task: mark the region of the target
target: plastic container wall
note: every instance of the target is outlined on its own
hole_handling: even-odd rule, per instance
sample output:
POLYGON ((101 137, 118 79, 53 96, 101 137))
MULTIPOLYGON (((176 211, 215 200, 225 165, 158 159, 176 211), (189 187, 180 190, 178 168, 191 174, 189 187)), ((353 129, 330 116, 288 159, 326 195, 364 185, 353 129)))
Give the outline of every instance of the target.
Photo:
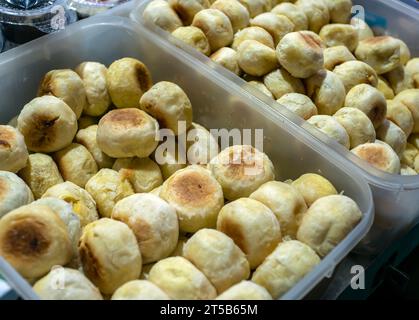
MULTIPOLYGON (((0 76, 3 80, 0 89, 0 120, 4 123, 17 114, 22 107, 36 95, 38 83, 45 72, 55 68, 72 68, 84 61, 98 61, 108 65, 114 60, 126 56, 139 58, 150 68, 154 82, 164 80, 173 81, 182 87, 190 98, 194 109, 194 120, 208 128, 247 129, 264 128, 264 150, 271 158, 276 168, 277 179, 283 180, 297 177, 306 172, 318 172, 333 182, 337 188, 356 201, 363 212, 363 218, 353 231, 307 276, 295 287, 286 294, 286 299, 298 299, 303 297, 326 276, 330 276, 335 267, 356 245, 367 233, 373 221, 373 207, 371 191, 357 169, 341 157, 329 154, 322 143, 315 141, 295 124, 290 122, 281 115, 264 106, 253 94, 238 88, 218 75, 216 71, 199 68, 200 64, 180 49, 172 46, 158 38, 148 30, 141 30, 133 23, 127 19, 109 16, 97 16, 73 25, 59 33, 48 36, 0 55, 0 76)), ((18 278, 10 280, 12 285, 21 283, 18 278)), ((27 297, 31 293, 25 292, 27 297)))
MULTIPOLYGON (((376 254, 383 250, 394 240, 405 233, 414 225, 419 222, 419 176, 405 176, 389 174, 376 169, 354 155, 339 144, 284 108, 276 108, 277 112, 282 114, 311 133, 314 139, 322 141, 328 146, 328 152, 340 155, 357 164, 372 189, 375 203, 376 213, 375 223, 370 233, 358 248, 358 253, 371 254, 376 254)), ((362 6, 356 10, 364 10, 366 20, 373 27, 375 31, 381 33, 386 32, 402 39, 410 46, 413 56, 419 56, 419 44, 416 37, 419 32, 419 11, 396 0, 353 0, 354 5, 362 6)), ((167 32, 153 25, 146 23, 142 18, 142 13, 151 0, 140 1, 138 6, 131 13, 130 18, 139 24, 141 29, 146 27, 166 41, 181 48, 196 60, 211 69, 216 71, 225 78, 225 81, 251 92, 266 105, 273 106, 278 105, 275 101, 254 89, 239 77, 215 63, 207 57, 172 36, 167 32)), ((363 12, 358 12, 358 17, 363 12)))

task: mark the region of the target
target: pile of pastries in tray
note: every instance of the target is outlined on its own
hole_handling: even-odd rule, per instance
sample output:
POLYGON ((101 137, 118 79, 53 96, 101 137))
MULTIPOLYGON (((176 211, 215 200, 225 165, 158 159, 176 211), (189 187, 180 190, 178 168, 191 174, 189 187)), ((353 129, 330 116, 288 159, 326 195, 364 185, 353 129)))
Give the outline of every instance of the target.
POLYGON ((63 69, 49 71, 40 82, 38 96, 26 104, 11 125, 0 125, 0 254, 32 285, 35 292, 44 299, 278 299, 306 275, 346 237, 363 217, 358 205, 324 177, 313 172, 282 182, 275 180, 275 168, 268 155, 249 145, 236 145, 220 150, 218 141, 207 129, 193 121, 192 104, 184 90, 174 83, 165 81, 153 83, 149 70, 142 62, 133 58, 123 58, 112 63, 108 68, 99 62, 83 62, 75 70, 63 69), (161 129, 172 132, 165 141, 160 141, 161 129), (187 144, 182 144, 181 135, 188 135, 187 144), (164 148, 170 140, 174 148, 164 148), (182 148, 188 151, 183 159, 182 148))
POLYGON ((232 72, 244 78, 250 84, 278 102, 274 107, 279 109, 287 108, 301 117, 359 157, 381 170, 392 174, 415 175, 419 174, 419 58, 412 58, 408 47, 402 40, 388 35, 376 36, 366 22, 359 18, 351 18, 352 0, 299 0, 293 1, 271 0, 168 0, 154 0, 144 9, 143 18, 147 23, 153 23, 169 32, 176 38, 195 48, 232 72))

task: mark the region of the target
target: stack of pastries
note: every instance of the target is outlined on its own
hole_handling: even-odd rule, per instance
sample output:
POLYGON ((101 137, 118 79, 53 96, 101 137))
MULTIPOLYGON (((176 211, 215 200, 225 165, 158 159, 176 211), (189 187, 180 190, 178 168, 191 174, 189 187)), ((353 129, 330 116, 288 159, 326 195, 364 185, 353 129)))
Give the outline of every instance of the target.
POLYGON ((235 145, 220 151, 217 140, 207 129, 193 121, 192 104, 184 90, 176 84, 164 81, 153 84, 149 70, 142 62, 133 58, 121 58, 107 67, 97 62, 84 62, 75 69, 52 70, 41 81, 38 97, 26 104, 14 122, 16 126, 0 125, 0 253, 31 285, 42 299, 277 299, 289 290, 346 237, 362 218, 362 213, 355 202, 338 191, 326 178, 312 172, 285 182, 275 181, 275 166, 266 154, 249 145, 235 145), (160 152, 159 129, 171 129, 174 144, 181 144, 179 136, 186 134, 193 138, 183 147, 188 151, 186 161, 182 162, 180 152, 160 152))
POLYGON ((171 33, 176 38, 193 47, 230 71, 243 78, 251 85, 278 102, 274 107, 280 109, 285 108, 293 112, 358 156, 380 170, 393 174, 414 175, 419 174, 419 58, 412 58, 408 46, 401 40, 388 35, 376 36, 366 22, 357 18, 351 18, 352 0, 188 0, 153 0, 144 11, 143 19, 171 33))

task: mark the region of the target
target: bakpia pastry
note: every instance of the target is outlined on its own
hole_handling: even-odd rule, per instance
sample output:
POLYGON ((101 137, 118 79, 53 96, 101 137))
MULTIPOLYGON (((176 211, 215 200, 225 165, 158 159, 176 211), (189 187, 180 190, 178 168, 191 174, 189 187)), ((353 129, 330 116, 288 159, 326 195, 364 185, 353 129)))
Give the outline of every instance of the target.
POLYGON ((231 23, 233 30, 233 34, 240 30, 248 26, 249 24, 250 16, 248 11, 245 6, 242 5, 239 1, 235 0, 217 0, 211 4, 211 9, 217 9, 224 13, 229 19, 231 23))
POLYGON ((257 26, 262 28, 268 31, 273 38, 275 47, 279 42, 287 33, 294 31, 294 24, 286 16, 277 14, 270 12, 266 12, 258 15, 249 21, 251 26, 257 26))
POLYGON ((334 117, 326 115, 318 115, 310 118, 307 122, 315 127, 331 138, 335 140, 347 149, 351 148, 350 147, 350 141, 349 136, 345 129, 334 117))
POLYGON ((397 154, 387 143, 383 143, 378 140, 373 143, 367 143, 359 145, 355 148, 350 151, 376 168, 385 172, 395 174, 399 174, 400 170, 400 160, 397 154))
POLYGON ((358 42, 358 34, 356 30, 352 25, 346 24, 331 24, 323 26, 319 34, 320 38, 323 40, 324 44, 328 47, 333 47, 342 45, 345 46, 352 52, 357 48, 358 42))
POLYGON ((46 206, 33 204, 24 206, 7 213, 0 221, 0 255, 4 257, 22 276, 28 279, 34 279, 42 276, 49 272, 54 265, 64 265, 68 263, 72 257, 73 250, 69 235, 65 224, 53 210, 46 206))
POLYGON ((301 242, 294 240, 281 242, 276 248, 255 271, 252 277, 252 281, 261 286, 266 288, 270 294, 274 299, 278 299, 296 284, 300 280, 313 269, 316 265, 320 263, 320 258, 310 247, 301 242))
POLYGON ((43 96, 34 99, 24 106, 18 118, 18 130, 23 134, 28 150, 35 152, 43 152, 47 153, 57 151, 65 147, 71 143, 77 131, 77 122, 76 115, 70 107, 63 101, 53 96, 43 96))
POLYGON ((97 173, 98 169, 96 162, 91 154, 82 144, 73 143, 61 150, 54 153, 53 157, 64 179, 73 183, 83 188, 89 179, 97 173))
POLYGON ((419 150, 413 145, 408 142, 406 145, 406 147, 400 158, 402 164, 404 164, 410 167, 414 167, 415 159, 418 154, 419 154, 419 150))
MULTIPOLYGON (((161 150, 160 149, 164 144, 159 145, 153 154, 153 158, 160 168, 163 178, 163 180, 167 180, 171 175, 177 171, 186 167, 187 165, 187 159, 183 156, 186 154, 185 147, 175 142, 171 145, 175 148, 168 148, 161 150), (181 151, 179 152, 179 147, 181 151)), ((168 142, 171 143, 171 141, 168 142)))
POLYGON ((284 95, 288 93, 296 93, 305 94, 305 90, 304 85, 300 79, 296 78, 289 74, 289 72, 282 68, 278 68, 280 69, 275 70, 264 76, 263 81, 266 87, 272 94, 276 99, 280 99, 284 95))
POLYGON ((42 197, 52 197, 57 198, 63 200, 72 205, 73 210, 78 216, 80 220, 81 226, 83 227, 99 218, 99 216, 96 208, 96 204, 92 196, 84 189, 78 186, 71 182, 67 181, 62 183, 55 185, 46 190, 42 197))
POLYGON ((211 159, 218 155, 219 151, 218 141, 216 139, 207 129, 200 125, 193 122, 187 134, 187 153, 188 163, 193 164, 200 164, 205 165, 209 163, 211 159))
POLYGON ((192 26, 183 26, 185 27, 180 27, 176 29, 172 32, 172 36, 178 39, 191 46, 208 57, 211 53, 211 51, 208 40, 202 30, 196 27, 192 26))
POLYGON ((118 158, 135 157, 148 157, 154 150, 157 146, 158 142, 158 134, 159 126, 158 122, 144 111, 134 108, 112 110, 102 117, 98 124, 97 133, 97 142, 100 149, 106 154, 111 157, 118 158))
POLYGON ((98 145, 96 137, 97 133, 98 125, 95 124, 79 130, 76 135, 76 142, 82 145, 90 152, 96 163, 99 169, 104 168, 111 168, 115 160, 107 155, 103 152, 101 150, 98 145))
POLYGON ((146 280, 133 280, 124 284, 116 290, 112 296, 111 300, 170 300, 169 296, 157 286, 151 282, 146 280))
POLYGON ((331 195, 336 195, 337 191, 331 182, 325 178, 317 174, 309 173, 301 176, 297 179, 292 182, 291 185, 296 188, 303 198, 309 208, 317 199, 331 195))
POLYGON ((272 93, 266 86, 263 82, 259 81, 250 81, 247 83, 260 91, 269 97, 273 99, 274 99, 274 97, 272 93))
POLYGON ((351 199, 343 195, 330 195, 319 199, 312 204, 304 216, 297 234, 297 239, 311 247, 321 257, 325 256, 336 247, 339 242, 343 240, 362 218, 362 214, 357 204, 351 199))
POLYGON ((190 25, 195 15, 200 11, 209 8, 210 4, 210 0, 169 0, 168 3, 177 14, 185 25, 190 25))
POLYGON ((406 65, 405 70, 409 78, 410 76, 412 83, 413 84, 415 88, 419 88, 419 58, 414 58, 409 61, 408 61, 406 65))
POLYGON ((252 18, 264 12, 272 10, 271 9, 271 1, 267 0, 238 0, 242 5, 246 7, 249 13, 251 18, 252 18))
POLYGON ((34 284, 33 289, 38 296, 43 300, 104 300, 98 289, 92 284, 90 280, 85 277, 82 272, 73 269, 58 267, 59 268, 54 268, 46 275, 34 284))
POLYGON ((329 24, 330 16, 328 7, 323 0, 297 0, 295 3, 300 9, 304 11, 308 19, 309 26, 309 30, 318 33, 324 25, 329 24))
POLYGON ((131 184, 135 192, 138 193, 149 192, 159 186, 163 183, 163 178, 159 167, 154 161, 149 158, 120 158, 116 160, 112 168, 113 170, 118 171, 121 175, 123 179, 127 179, 131 184))
POLYGON ((237 51, 238 48, 243 41, 248 40, 255 40, 265 45, 272 49, 275 49, 274 42, 272 37, 269 32, 262 28, 257 26, 252 26, 243 29, 235 33, 233 41, 231 48, 237 51))
POLYGON ((29 187, 33 193, 35 199, 39 199, 49 188, 64 182, 56 164, 52 158, 48 155, 40 153, 35 153, 30 155, 29 155, 27 164, 23 169, 19 171, 19 175, 26 183, 29 187))
POLYGON ((16 173, 26 165, 28 158, 28 151, 22 134, 18 130, 11 126, 5 125, 0 125, 0 170, 10 171, 16 173))
POLYGON ((83 81, 77 73, 69 69, 62 69, 58 70, 52 70, 47 73, 42 80, 38 92, 38 96, 52 95, 64 101, 73 111, 78 119, 81 115, 87 104, 86 93, 83 81))
POLYGON ((146 22, 154 24, 163 29, 169 32, 171 32, 183 25, 181 20, 175 11, 170 6, 167 1, 161 0, 154 0, 148 4, 143 13, 143 17, 146 22))
POLYGON ((414 86, 412 80, 406 72, 404 66, 400 65, 394 69, 387 73, 383 75, 387 80, 393 91, 396 95, 401 92, 405 90, 414 88, 414 86))
POLYGON ((212 159, 208 166, 209 169, 222 187, 224 196, 227 200, 234 200, 243 197, 247 197, 264 183, 270 181, 274 180, 275 176, 273 164, 267 155, 251 146, 247 145, 236 145, 225 149, 212 159))
POLYGON ((221 232, 210 229, 201 229, 190 238, 183 247, 183 256, 195 265, 198 269, 202 271, 208 279, 214 286, 218 293, 222 293, 233 285, 248 278, 250 274, 249 264, 244 253, 241 250, 233 241, 233 240, 221 232))
POLYGON ((161 127, 167 128, 173 131, 175 135, 181 134, 190 127, 192 120, 192 106, 188 97, 181 87, 171 82, 161 81, 152 86, 140 99, 140 108, 159 121, 161 127), (185 128, 181 130, 179 124, 180 121, 185 122, 185 128))
POLYGON ((101 170, 86 183, 86 191, 92 196, 96 203, 100 216, 105 217, 111 217, 112 211, 117 202, 130 195, 134 194, 134 191, 129 181, 118 172, 114 170, 105 168, 101 170))
POLYGON ((321 38, 313 32, 309 31, 300 31, 298 32, 292 32, 285 35, 279 43, 276 49, 276 54, 279 62, 291 75, 297 78, 308 78, 323 68, 324 61, 323 54, 323 44, 321 38))
POLYGON ((395 95, 393 90, 388 82, 384 77, 380 76, 378 78, 377 88, 379 91, 383 93, 384 97, 388 100, 389 100, 393 99, 395 95))
POLYGON ((224 203, 224 199, 221 186, 208 170, 196 165, 194 165, 181 170, 177 171, 164 182, 159 196, 175 208, 179 219, 179 223, 180 231, 185 232, 195 232, 203 228, 213 228, 216 224, 218 214, 224 203))
POLYGON ((413 133, 419 133, 419 89, 409 89, 403 91, 397 95, 394 99, 394 100, 403 104, 408 108, 412 115, 414 122, 414 126, 412 132, 413 133))
MULTIPOLYGON (((107 74, 107 81, 109 94, 114 105, 118 108, 139 108, 139 101, 144 92, 150 89, 152 85, 152 81, 150 73, 147 67, 140 61, 133 58, 126 57, 115 61, 109 66, 107 74)), ((158 0, 158 2, 163 2, 167 4, 165 1, 158 0)))
MULTIPOLYGON (((414 169, 402 163, 400 173, 403 176, 415 176, 419 173, 414 169)), ((418 168, 419 170, 419 167, 418 168)))
POLYGON ((241 282, 231 287, 218 296, 215 300, 273 300, 269 293, 264 287, 260 286, 255 283, 251 281, 241 281, 241 282))
POLYGON ((386 143, 399 155, 405 150, 407 141, 407 137, 403 130, 391 121, 386 119, 383 123, 377 130, 377 139, 378 139, 386 143))
POLYGON ((84 107, 83 112, 84 114, 92 116, 99 116, 105 113, 110 106, 111 102, 107 87, 107 69, 104 65, 97 62, 84 62, 77 66, 75 70, 82 80, 85 88, 87 102, 84 107))
POLYGON ((349 23, 350 18, 352 13, 352 5, 353 5, 351 0, 323 0, 324 2, 328 7, 330 17, 330 21, 333 23, 349 23))
POLYGON ((324 65, 325 69, 332 71, 335 67, 343 63, 348 61, 352 61, 356 60, 356 59, 347 47, 340 45, 342 46, 337 46, 326 48, 325 48, 323 53, 324 57, 324 65))
POLYGON ((91 223, 84 228, 79 244, 79 252, 84 273, 99 289, 104 294, 111 294, 119 287, 128 281, 138 279, 141 273, 142 263, 141 255, 139 247, 133 231, 124 223, 114 220, 106 218, 101 219, 91 223))
POLYGON ((374 87, 376 87, 378 83, 378 78, 377 74, 373 68, 367 64, 361 61, 347 61, 335 67, 333 71, 340 79, 344 85, 347 92, 355 86, 359 84, 368 84, 374 87))
POLYGON ((140 249, 142 258, 144 264, 151 263, 167 257, 173 251, 177 244, 179 232, 178 220, 175 209, 166 202, 157 196, 144 193, 142 194, 135 194, 127 197, 117 202, 112 212, 112 219, 126 223, 134 233, 140 249))
POLYGON ((374 34, 372 30, 369 26, 364 20, 359 18, 353 17, 350 22, 350 24, 354 26, 358 33, 359 41, 374 37, 374 34))
POLYGON ((286 16, 294 25, 294 31, 308 30, 308 19, 304 11, 292 3, 286 2, 282 2, 274 7, 271 11, 273 13, 286 16))
POLYGON ((270 208, 277 218, 280 225, 282 237, 287 236, 295 238, 299 224, 303 215, 307 210, 307 206, 301 193, 294 186, 284 183, 276 181, 271 181, 262 185, 254 192, 250 196, 250 198, 258 201, 270 208))
POLYGON ((305 95, 297 93, 287 93, 277 100, 278 103, 282 105, 287 109, 291 111, 305 120, 307 120, 313 116, 319 114, 316 105, 312 102, 310 98, 305 95))
POLYGON ((171 257, 159 261, 151 268, 148 280, 152 282, 164 291, 171 299, 182 300, 205 300, 214 299, 217 295, 216 289, 214 287, 201 271, 195 267, 192 263, 182 257, 171 257))
POLYGON ((246 255, 251 269, 255 269, 275 248, 281 240, 281 234, 280 225, 274 213, 266 206, 262 203, 253 199, 247 198, 241 198, 225 205, 220 211, 217 222, 217 229, 233 239, 236 244, 246 255))
MULTIPOLYGON (((237 53, 234 49, 227 47, 223 47, 218 50, 211 55, 210 59, 219 64, 228 70, 229 70, 237 75, 240 75, 241 71, 239 66, 238 63, 238 57, 237 53)), ((237 0, 233 0, 231 1, 235 1, 237 0)))
POLYGON ((15 174, 11 172, 7 171, 0 171, 0 218, 9 212, 15 209, 28 204, 32 202, 34 199, 32 192, 22 179, 15 174))
POLYGON ((277 68, 278 62, 276 58, 275 51, 269 47, 255 40, 244 40, 239 46, 237 50, 238 60, 239 67, 245 72, 250 75, 255 76, 262 76, 277 68))
POLYGON ((192 26, 198 27, 203 31, 207 38, 210 45, 211 51, 214 52, 220 48, 230 45, 233 40, 233 30, 232 25, 228 17, 224 13, 219 10, 215 9, 205 9, 198 12, 194 17, 192 22, 192 26))

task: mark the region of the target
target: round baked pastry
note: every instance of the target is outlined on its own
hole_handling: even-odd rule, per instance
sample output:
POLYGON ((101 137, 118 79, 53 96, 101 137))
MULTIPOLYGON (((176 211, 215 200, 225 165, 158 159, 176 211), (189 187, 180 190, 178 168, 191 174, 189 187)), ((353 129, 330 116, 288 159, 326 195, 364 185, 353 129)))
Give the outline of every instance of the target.
POLYGON ((326 115, 318 115, 310 118, 307 122, 315 127, 331 138, 335 140, 343 146, 348 149, 350 148, 350 139, 348 134, 345 129, 334 117, 326 115))
POLYGON ((198 164, 205 165, 209 163, 211 159, 215 157, 219 152, 219 148, 218 143, 216 139, 207 129, 200 125, 193 122, 188 132, 187 137, 187 153, 188 163, 193 164, 198 164))
POLYGON ((377 37, 370 38, 360 41, 358 46, 356 49, 355 54, 358 59, 365 62, 375 69, 374 70, 378 73, 376 74, 381 74, 386 73, 394 69, 401 64, 400 49, 400 42, 396 39, 392 37, 388 36, 381 36, 377 37))
POLYGON ((287 93, 277 100, 277 102, 292 112, 299 116, 305 120, 307 120, 313 116, 318 114, 316 105, 312 102, 310 98, 305 95, 297 93, 287 93))
POLYGON ((187 168, 177 171, 165 181, 160 192, 160 197, 166 201, 175 208, 179 219, 179 225, 180 231, 193 233, 203 228, 213 228, 216 224, 218 214, 224 203, 224 199, 221 186, 209 171, 199 166, 189 166, 187 168))
POLYGON ((149 192, 151 194, 158 196, 160 196, 160 192, 162 188, 162 185, 158 187, 149 192))
POLYGON ((296 188, 303 197, 308 207, 310 207, 317 200, 323 197, 331 195, 336 195, 337 191, 331 182, 325 178, 317 174, 309 173, 301 176, 297 179, 292 182, 292 186, 296 188))
POLYGON ((52 197, 57 198, 63 200, 72 205, 73 212, 77 214, 80 220, 81 227, 83 227, 99 218, 98 213, 96 209, 96 204, 93 198, 87 191, 71 182, 68 181, 63 183, 57 184, 51 187, 43 194, 42 198, 48 197, 52 197))
POLYGON ((388 81, 392 89, 396 95, 401 92, 405 90, 414 88, 414 86, 413 82, 411 78, 405 71, 405 70, 404 66, 400 65, 391 71, 387 73, 384 75, 388 81))
POLYGON ((78 122, 78 130, 81 130, 93 125, 97 125, 99 121, 99 118, 85 115, 80 117, 77 122, 78 122))
POLYGON ((84 107, 83 112, 84 114, 92 116, 99 116, 104 114, 108 109, 111 103, 111 102, 107 87, 107 69, 104 65, 97 62, 85 62, 77 66, 75 70, 81 78, 83 82, 86 94, 87 102, 84 107))
POLYGON ((112 169, 118 171, 124 179, 128 180, 132 184, 133 188, 136 193, 143 193, 149 192, 159 186, 163 183, 163 178, 159 167, 154 161, 149 158, 121 158, 116 160, 114 164, 112 169))
POLYGON ((274 41, 275 47, 283 37, 290 32, 294 31, 294 24, 286 16, 277 14, 270 12, 266 12, 260 14, 253 18, 250 22, 251 26, 257 26, 262 28, 269 32, 272 37, 274 41))
POLYGON ((172 138, 168 140, 169 145, 166 149, 164 142, 158 146, 153 154, 154 161, 159 165, 163 179, 163 180, 167 180, 171 175, 177 171, 186 167, 187 163, 186 151, 184 146, 180 145, 175 142, 174 135, 172 138), (181 151, 179 152, 179 147, 181 151))
POLYGON ((297 239, 311 247, 320 257, 324 257, 331 251, 352 231, 362 218, 362 213, 356 203, 351 199, 343 195, 330 195, 319 199, 312 204, 304 216, 297 234, 297 239))
POLYGON ((415 159, 418 154, 419 154, 419 150, 413 145, 408 142, 406 145, 406 147, 400 158, 401 159, 401 163, 406 165, 410 167, 414 167, 415 159))
POLYGON ((308 78, 324 67, 323 48, 323 44, 321 38, 313 32, 309 31, 301 31, 289 33, 283 37, 276 49, 276 55, 281 65, 293 76, 297 78, 308 78))
POLYGON ((28 204, 35 200, 31 191, 24 181, 15 174, 11 172, 7 171, 0 171, 0 218, 9 212, 15 209, 28 204))
POLYGON ((213 9, 206 9, 198 12, 194 17, 192 22, 192 26, 198 27, 203 31, 207 38, 211 48, 211 52, 214 52, 220 48, 223 47, 229 46, 233 40, 233 30, 232 25, 228 17, 224 13, 219 10, 213 9))
POLYGON ((378 79, 377 88, 384 96, 387 100, 389 100, 393 99, 395 95, 393 90, 387 80, 381 76, 379 76, 378 79))
POLYGON ((215 300, 272 300, 272 298, 267 290, 264 288, 251 281, 241 281, 241 282, 231 287, 218 296, 215 300))
POLYGON ((419 58, 412 58, 406 65, 405 70, 407 74, 411 79, 412 83, 415 87, 415 88, 419 88, 419 58))
POLYGON ((185 127, 187 130, 190 126, 192 121, 192 105, 186 93, 177 85, 171 82, 163 81, 157 83, 141 97, 140 104, 140 108, 159 121, 160 125, 173 131, 175 135, 178 135, 184 133, 179 124, 181 121, 185 122, 185 127))
POLYGON ((210 0, 169 0, 168 3, 176 12, 182 21, 186 25, 190 25, 195 15, 200 11, 206 9, 210 7, 210 0))
POLYGON ((84 273, 99 289, 103 294, 112 294, 118 287, 127 282, 133 280, 138 279, 141 273, 142 261, 140 250, 135 236, 132 230, 124 223, 107 218, 103 218, 87 225, 84 229, 79 244, 79 251, 84 273))
POLYGON ((65 147, 71 143, 77 131, 77 121, 75 113, 72 110, 65 102, 53 96, 42 96, 34 99, 24 106, 18 118, 18 130, 23 134, 27 148, 31 151, 36 152, 43 152, 47 153, 57 151, 65 147))
POLYGON ((26 183, 29 187, 33 193, 35 199, 39 199, 46 191, 46 190, 55 185, 62 183, 63 181, 62 177, 54 160, 48 155, 40 153, 34 153, 29 156, 27 165, 23 169, 19 171, 19 175, 26 183))
POLYGON ((112 210, 112 219, 118 220, 127 224, 133 230, 139 245, 144 264, 151 263, 168 257, 177 245, 179 232, 178 220, 175 209, 166 202, 157 196, 144 193, 142 194, 135 194, 127 197, 119 201, 112 210))
POLYGON ((244 6, 245 6, 249 13, 251 18, 252 18, 264 12, 270 11, 272 7, 271 1, 269 0, 237 0, 244 6))
POLYGON ((110 169, 101 169, 98 173, 91 178, 86 184, 86 191, 92 196, 96 203, 100 216, 105 217, 111 217, 112 211, 116 203, 126 197, 135 193, 128 179, 118 172, 110 169))
POLYGON ((0 125, 0 170, 10 171, 15 173, 26 166, 28 158, 28 152, 23 135, 19 131, 13 127, 8 125, 0 125))
POLYGON ((403 130, 391 121, 386 119, 383 123, 377 130, 377 139, 378 139, 388 144, 398 155, 402 154, 406 147, 407 137, 403 130))
POLYGON ((195 265, 198 269, 202 271, 208 279, 214 286, 218 293, 222 293, 233 285, 248 278, 250 274, 249 264, 244 253, 240 249, 234 242, 234 241, 223 233, 216 230, 208 229, 201 229, 190 238, 183 247, 183 256, 195 265))
POLYGON ((33 289, 38 296, 43 300, 103 300, 102 296, 97 288, 92 284, 90 280, 86 278, 82 272, 73 269, 60 267, 53 268, 49 273, 34 284, 33 289))
POLYGON ((324 41, 324 44, 328 47, 333 47, 342 45, 345 46, 352 52, 357 48, 358 44, 358 34, 356 30, 352 25, 346 24, 330 24, 324 26, 321 30, 319 34, 320 38, 324 41))
POLYGON ((158 144, 158 134, 159 126, 158 122, 144 111, 134 108, 128 108, 126 109, 112 110, 102 117, 98 125, 97 132, 97 143, 100 149, 106 154, 111 157, 118 158, 135 157, 148 157, 154 151, 158 144))
POLYGON ((294 3, 307 15, 308 21, 309 30, 318 33, 324 25, 328 24, 330 20, 330 16, 328 7, 323 0, 298 0, 294 3))
POLYGON ((400 173, 403 176, 415 176, 419 173, 416 171, 412 168, 402 163, 400 173))
POLYGON ((325 69, 332 71, 337 66, 343 63, 348 61, 352 61, 356 60, 356 59, 346 46, 335 46, 333 47, 325 48, 323 52, 324 58, 324 65, 325 69))
POLYGON ((253 199, 247 198, 241 198, 225 205, 220 211, 217 222, 217 229, 233 239, 236 244, 246 255, 251 269, 255 269, 275 248, 281 240, 281 234, 280 225, 274 213, 266 206, 262 203, 253 199))
POLYGON ((321 70, 306 80, 305 83, 307 94, 312 100, 316 106, 319 114, 328 115, 332 115, 345 105, 344 104, 346 93, 344 85, 338 76, 334 73, 328 70, 321 70))
POLYGON ((171 32, 178 28, 182 26, 182 22, 176 12, 170 6, 167 1, 161 0, 153 0, 148 4, 143 13, 143 19, 148 23, 154 24, 163 29, 169 32, 171 32))
POLYGON ((28 279, 34 279, 42 276, 49 272, 54 265, 64 265, 68 263, 72 257, 72 246, 68 232, 64 223, 60 218, 53 210, 46 206, 40 205, 26 205, 12 211, 7 214, 0 219, 0 255, 6 259, 22 276, 28 279))
POLYGON ((272 49, 275 49, 274 42, 272 37, 269 32, 262 28, 257 26, 252 26, 243 29, 235 33, 234 36, 233 42, 231 46, 233 49, 237 51, 240 44, 246 40, 255 40, 265 45, 272 49))
POLYGON ((182 41, 207 56, 211 55, 211 51, 208 40, 202 30, 196 27, 192 26, 186 26, 184 27, 180 27, 176 29, 172 32, 172 36, 182 41))
POLYGON ((307 30, 308 28, 308 19, 306 15, 303 10, 292 3, 287 2, 283 2, 275 6, 271 11, 274 14, 286 16, 294 25, 294 31, 298 31, 307 30))
POLYGON ((78 119, 87 105, 86 92, 83 81, 77 73, 69 69, 61 69, 59 70, 52 70, 47 73, 41 81, 38 92, 38 96, 51 95, 60 99, 72 109, 78 119))
POLYGON ((359 84, 368 84, 374 87, 376 87, 378 83, 378 77, 376 71, 367 64, 363 62, 359 61, 349 61, 341 64, 334 68, 333 72, 338 76, 344 85, 347 92, 355 86, 359 84))
POLYGON ((280 99, 284 95, 290 93, 297 93, 304 94, 305 90, 303 82, 299 79, 295 78, 291 75, 283 68, 280 68, 274 71, 273 71, 266 75, 263 79, 265 85, 268 89, 273 95, 276 99, 280 99))
POLYGON ((364 20, 359 18, 353 17, 351 20, 350 24, 354 26, 358 33, 359 41, 375 37, 374 36, 374 34, 372 30, 369 26, 364 20))
POLYGON ((249 81, 248 83, 253 87, 264 93, 264 94, 273 99, 274 99, 274 97, 271 91, 267 88, 263 82, 259 81, 249 81))
POLYGON ((245 72, 250 75, 255 76, 262 76, 274 70, 278 66, 278 62, 274 50, 267 46, 255 40, 244 40, 239 46, 237 50, 238 60, 239 67, 245 72))
POLYGON ((249 24, 250 16, 248 11, 245 6, 242 5, 239 1, 235 0, 217 0, 211 4, 211 9, 217 9, 224 13, 229 19, 232 25, 233 33, 235 33, 240 30, 248 26, 249 24))
POLYGON ((264 184, 251 194, 250 198, 258 201, 270 208, 275 215, 280 225, 282 236, 288 236, 292 238, 295 238, 302 216, 307 210, 307 206, 301 193, 294 187, 288 184, 276 181, 271 181, 264 184))
POLYGON ((376 133, 373 124, 366 114, 360 110, 355 108, 348 108, 346 107, 341 109, 336 113, 335 112, 334 118, 344 127, 348 134, 350 139, 350 148, 352 149, 361 144, 370 142, 374 142, 376 138, 376 133))
POLYGON ((76 142, 82 145, 89 151, 96 163, 98 168, 111 168, 115 160, 110 157, 101 151, 98 145, 96 140, 98 125, 92 125, 84 129, 79 130, 76 135, 76 142))
POLYGON ((380 143, 378 139, 375 143, 367 143, 359 145, 355 148, 350 151, 360 158, 366 161, 373 166, 378 169, 389 173, 396 174, 400 174, 400 160, 396 152, 386 143, 380 143))
POLYGON ((394 100, 403 104, 408 108, 412 115, 414 122, 414 126, 412 132, 413 133, 419 133, 419 89, 409 89, 403 91, 397 95, 394 99, 394 100))
POLYGON ((215 288, 201 271, 196 268, 193 264, 184 258, 180 257, 171 257, 158 261, 150 271, 148 280, 152 282, 164 291, 171 299, 180 300, 207 300, 216 298, 217 293, 215 288))
POLYGON ((116 290, 112 296, 111 300, 170 300, 169 296, 157 286, 151 282, 146 280, 133 280, 124 284, 116 290))
POLYGON ((399 41, 400 47, 400 55, 401 63, 403 66, 407 64, 411 59, 411 53, 409 48, 405 42, 400 39, 395 39, 399 41))
POLYGON ((280 243, 276 248, 256 270, 253 274, 252 281, 261 286, 267 289, 270 294, 274 299, 278 299, 296 284, 318 264, 320 263, 320 258, 310 247, 299 241, 293 240, 280 243))
MULTIPOLYGON (((235 50, 228 47, 223 47, 218 50, 210 56, 210 59, 224 67, 237 75, 240 75, 241 71, 239 66, 238 63, 238 56, 236 51, 235 50)), ((237 2, 237 0, 231 0, 229 1, 233 1, 237 2)))
POLYGON ((83 188, 89 179, 97 173, 98 169, 97 165, 93 157, 89 151, 82 145, 75 143, 73 143, 65 148, 53 154, 53 156, 64 179, 64 180, 72 182, 77 185, 83 188))
POLYGON ((152 81, 150 73, 147 67, 140 61, 133 58, 126 57, 115 61, 108 68, 107 78, 108 90, 113 104, 118 108, 138 108, 140 99, 143 94, 150 89, 152 85, 152 81))
POLYGON ((349 23, 352 13, 352 0, 323 0, 328 7, 330 16, 330 21, 333 23, 349 23))
POLYGON ((387 103, 385 98, 383 94, 378 90, 370 85, 366 84, 360 84, 353 87, 347 94, 345 101, 345 107, 354 108, 358 109, 365 113, 369 118, 373 124, 375 129, 381 126, 386 116, 387 108, 387 103))
POLYGON ((247 197, 264 183, 275 179, 274 167, 271 161, 266 154, 248 145, 237 145, 227 148, 222 151, 215 157, 211 161, 208 166, 209 169, 222 187, 224 196, 227 200, 235 200, 243 197, 247 197))
POLYGON ((419 149, 419 133, 415 133, 411 135, 410 135, 408 140, 415 148, 419 149))

